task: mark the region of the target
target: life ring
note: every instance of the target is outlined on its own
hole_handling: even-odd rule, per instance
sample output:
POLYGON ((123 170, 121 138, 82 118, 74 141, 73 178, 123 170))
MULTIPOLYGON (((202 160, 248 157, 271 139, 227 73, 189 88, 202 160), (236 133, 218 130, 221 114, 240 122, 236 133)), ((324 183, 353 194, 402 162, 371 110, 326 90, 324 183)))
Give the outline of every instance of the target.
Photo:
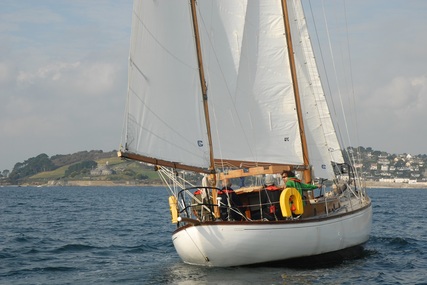
POLYGON ((303 207, 303 203, 301 195, 297 189, 295 188, 285 188, 287 189, 283 190, 280 196, 280 205, 283 218, 284 217, 291 217, 293 213, 298 215, 303 214, 304 210, 303 207), (291 205, 295 207, 296 208, 292 211, 291 205))
POLYGON ((178 209, 177 200, 175 196, 169 196, 169 203, 171 215, 172 221, 174 224, 178 223, 178 209))

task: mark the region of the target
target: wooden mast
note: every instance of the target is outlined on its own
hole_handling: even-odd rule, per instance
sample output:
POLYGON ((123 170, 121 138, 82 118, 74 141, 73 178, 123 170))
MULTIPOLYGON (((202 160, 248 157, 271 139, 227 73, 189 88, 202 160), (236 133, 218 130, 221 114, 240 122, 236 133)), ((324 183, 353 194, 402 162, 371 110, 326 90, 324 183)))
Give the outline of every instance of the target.
MULTIPOLYGON (((215 174, 215 165, 213 151, 212 137, 211 132, 209 111, 208 104, 207 89, 205 77, 204 72, 200 40, 198 25, 197 17, 196 4, 196 0, 190 0, 193 26, 195 38, 199 70, 199 74, 200 82, 202 90, 202 96, 204 108, 204 112, 207 132, 209 148, 210 161, 210 165, 209 169, 211 172, 211 174, 215 174)), ((215 180, 215 175, 211 175, 213 179, 215 180)))
POLYGON ((307 141, 304 128, 303 117, 301 106, 301 102, 298 85, 296 69, 293 47, 290 28, 288 8, 287 7, 287 0, 282 0, 282 10, 284 18, 284 22, 286 38, 288 47, 288 53, 290 64, 291 73, 294 93, 296 106, 299 125, 300 135, 302 146, 303 158, 303 162, 305 167, 304 172, 304 176, 306 183, 311 182, 312 179, 308 153, 307 141))

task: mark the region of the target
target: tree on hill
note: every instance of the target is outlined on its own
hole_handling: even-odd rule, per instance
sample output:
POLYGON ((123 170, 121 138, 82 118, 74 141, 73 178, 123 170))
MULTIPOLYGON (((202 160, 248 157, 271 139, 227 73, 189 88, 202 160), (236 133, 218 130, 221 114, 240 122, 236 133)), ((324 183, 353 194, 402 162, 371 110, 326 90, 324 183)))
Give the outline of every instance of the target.
POLYGON ((69 176, 73 177, 80 174, 87 174, 91 171, 90 170, 97 167, 97 163, 95 161, 91 160, 87 160, 72 165, 68 167, 68 168, 65 172, 65 176, 69 176))
POLYGON ((4 169, 2 173, 3 177, 8 177, 8 176, 10 172, 9 170, 5 169, 5 171, 4 169))
POLYGON ((60 167, 78 162, 93 160, 94 161, 99 159, 112 157, 116 155, 115 151, 108 152, 104 152, 101 150, 92 150, 90 151, 81 151, 76 153, 64 155, 60 155, 60 154, 52 156, 51 159, 52 163, 58 167, 60 167))
POLYGON ((16 163, 12 171, 9 176, 10 181, 15 182, 19 180, 36 174, 40 172, 53 170, 57 168, 52 162, 47 155, 43 153, 36 157, 30 158, 22 163, 16 163))

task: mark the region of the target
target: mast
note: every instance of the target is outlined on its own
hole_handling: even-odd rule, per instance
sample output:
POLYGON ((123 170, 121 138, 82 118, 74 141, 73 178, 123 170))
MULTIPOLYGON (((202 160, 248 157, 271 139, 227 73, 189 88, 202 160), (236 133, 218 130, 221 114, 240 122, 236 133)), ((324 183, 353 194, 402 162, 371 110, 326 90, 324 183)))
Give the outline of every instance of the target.
POLYGON ((311 182, 311 172, 308 154, 307 140, 305 134, 301 104, 301 102, 298 85, 296 68, 293 47, 291 33, 290 29, 289 16, 287 5, 287 0, 282 0, 282 11, 284 18, 284 22, 286 38, 287 43, 288 47, 288 53, 290 64, 291 74, 297 113, 299 125, 300 135, 302 145, 303 159, 303 163, 305 167, 304 172, 304 176, 306 183, 311 182))
MULTIPOLYGON (((204 72, 202 56, 200 41, 199 31, 198 27, 196 5, 196 0, 190 0, 191 9, 195 39, 199 69, 199 73, 200 81, 202 92, 202 97, 204 109, 205 120, 207 132, 209 148, 210 164, 209 170, 211 171, 211 174, 215 174, 215 167, 213 151, 212 137, 211 132, 209 111, 208 104, 207 89, 205 77, 204 72)), ((215 177, 215 175, 211 176, 215 177)))

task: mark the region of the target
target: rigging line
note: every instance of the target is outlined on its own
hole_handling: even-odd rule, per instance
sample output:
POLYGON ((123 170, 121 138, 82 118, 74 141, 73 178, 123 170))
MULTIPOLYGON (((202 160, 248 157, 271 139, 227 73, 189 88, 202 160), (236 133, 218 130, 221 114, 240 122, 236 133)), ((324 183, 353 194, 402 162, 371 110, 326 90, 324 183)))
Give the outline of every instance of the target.
MULTIPOLYGON (((346 34, 347 46, 349 62, 350 82, 351 95, 352 102, 352 106, 356 106, 355 95, 354 88, 353 73, 352 60, 350 48, 351 48, 349 36, 348 27, 348 20, 347 11, 346 0, 343 0, 344 11, 345 19, 345 24, 346 34)), ((357 117, 357 113, 355 110, 354 115, 355 117, 357 140, 359 141, 358 133, 358 129, 357 122, 358 122, 357 117)), ((354 109, 356 110, 357 108, 354 109)))
MULTIPOLYGON (((351 145, 351 141, 349 133, 349 129, 347 123, 348 123, 346 113, 343 106, 342 95, 341 91, 338 85, 338 80, 335 62, 332 49, 332 46, 329 34, 329 28, 327 28, 329 43, 330 51, 336 80, 339 97, 341 105, 342 114, 343 116, 343 120, 345 124, 347 135, 348 143, 343 145, 347 145, 349 146, 351 145)), ((352 162, 353 165, 355 161, 354 155, 354 152, 347 149, 344 153, 348 160, 352 162)), ((326 14, 324 11, 325 23, 326 27, 328 27, 328 24, 326 18, 326 14)), ((347 39, 348 51, 349 53, 348 31, 348 29, 346 29, 347 35, 347 39)), ((350 114, 354 116, 355 112, 353 112, 353 109, 350 109, 350 114)), ((340 135, 341 141, 344 141, 342 137, 342 133, 340 131, 340 135)), ((342 49, 340 49, 342 58, 344 59, 343 52, 342 54, 342 49)), ((345 12, 344 10, 345 20, 347 20, 346 15, 346 10, 345 12)), ((352 106, 351 102, 349 102, 350 107, 352 106)), ((350 79, 351 83, 352 81, 352 76, 350 79)), ((344 63, 342 62, 342 63, 344 67, 344 63)), ((347 21, 344 22, 347 24, 347 21)), ((347 55, 350 56, 350 54, 347 55)), ((345 6, 344 9, 345 10, 345 6)))
MULTIPOLYGON (((344 109, 344 105, 342 100, 342 93, 340 88, 337 88, 340 100, 343 118, 345 125, 347 133, 348 143, 344 143, 344 139, 340 136, 342 142, 344 146, 352 146, 351 139, 349 133, 349 129, 347 125, 348 122, 347 117, 348 119, 347 113, 344 109)), ((339 44, 339 48, 341 59, 341 67, 343 71, 342 73, 344 78, 344 84, 348 89, 348 79, 345 73, 346 68, 345 65, 345 55, 344 57, 343 47, 339 44)), ((348 96, 348 92, 346 92, 347 96, 347 103, 349 107, 348 111, 350 114, 350 118, 354 118, 354 110, 352 107, 352 102, 350 102, 350 96, 348 96)), ((355 160, 354 157, 353 152, 346 149, 344 154, 353 165, 355 160)), ((337 87, 338 85, 338 73, 336 72, 335 65, 336 61, 334 60, 333 53, 331 51, 331 56, 335 73, 337 87)), ((335 13, 335 25, 338 25, 339 21, 337 17, 338 13, 335 13)), ((344 16, 345 24, 347 24, 346 17, 345 4, 344 6, 344 16)), ((347 40, 347 55, 350 56, 349 51, 349 43, 347 40)), ((330 50, 332 51, 332 47, 331 41, 329 41, 330 45, 330 50)), ((346 28, 346 35, 348 41, 348 31, 346 28)), ((351 82, 351 77, 350 80, 351 82)))
MULTIPOLYGON (((347 77, 348 65, 350 61, 347 59, 350 57, 349 46, 348 36, 347 21, 347 17, 345 7, 345 2, 343 8, 344 22, 346 38, 346 42, 343 43, 347 46, 339 45, 340 49, 341 58, 342 72, 344 79, 345 87, 347 92, 343 93, 347 100, 347 105, 349 106, 347 111, 349 114, 350 121, 347 121, 351 124, 351 128, 354 129, 354 119, 355 117, 354 100, 351 102, 352 96, 349 95, 352 86, 348 83, 352 81, 351 75, 347 77), (349 57, 347 58, 345 56, 345 55, 349 57), (346 51, 346 54, 343 52, 346 51)), ((353 146, 348 130, 348 146, 353 146)), ((348 157, 350 161, 354 161, 353 151, 352 155, 348 157)), ((336 16, 336 24, 338 23, 338 19, 336 16)), ((337 13, 335 16, 339 15, 337 13)))
MULTIPOLYGON (((165 121, 149 108, 141 98, 137 95, 133 89, 129 87, 129 93, 132 93, 151 114, 162 123, 169 128, 169 130, 175 134, 184 141, 188 143, 190 145, 194 145, 194 143, 193 143, 187 139, 187 138, 177 131, 165 121)), ((148 129, 143 127, 141 124, 137 123, 137 121, 133 121, 142 129, 146 129, 145 130, 158 138, 163 141, 170 143, 180 149, 184 151, 186 150, 182 148, 172 142, 157 135, 153 133, 148 129)), ((199 157, 203 157, 204 156, 197 155, 193 152, 185 151, 199 157)))
POLYGON ((301 105, 301 99, 300 92, 298 84, 298 76, 296 66, 295 54, 293 48, 293 42, 291 32, 291 26, 289 18, 288 4, 286 0, 281 0, 281 9, 283 17, 283 21, 284 35, 286 41, 287 47, 287 53, 289 60, 290 73, 292 81, 293 92, 295 100, 296 112, 298 122, 299 136, 301 140, 301 149, 303 157, 303 162, 304 166, 309 168, 304 169, 304 176, 307 181, 311 181, 312 178, 311 175, 310 163, 308 155, 307 136, 305 130, 303 115, 301 105))
POLYGON ((136 17, 143 27, 155 42, 167 53, 173 58, 177 60, 177 61, 190 68, 191 69, 196 70, 199 68, 190 65, 176 56, 167 48, 160 42, 148 28, 144 23, 142 20, 134 10, 134 16, 136 17))
MULTIPOLYGON (((302 44, 301 48, 302 50, 302 54, 307 66, 308 62, 313 63, 314 61, 314 67, 310 63, 310 68, 307 68, 309 75, 309 79, 308 77, 311 93, 315 100, 315 109, 320 119, 321 126, 320 127, 322 130, 323 140, 327 146, 328 141, 324 127, 328 123, 324 121, 327 116, 329 116, 329 111, 325 112, 322 108, 321 109, 323 100, 327 104, 321 81, 318 74, 318 68, 314 58, 315 58, 314 52, 311 46, 311 38, 307 35, 303 36, 301 29, 298 29, 299 34, 299 38, 302 44), (304 50, 309 50, 311 54, 312 58, 310 60, 307 56, 304 50)), ((293 8, 297 24, 301 27, 305 25, 305 29, 308 33, 307 21, 305 20, 305 16, 297 13, 296 5, 294 3, 293 8)), ((332 155, 330 152, 331 162, 332 160, 332 155)), ((300 7, 303 9, 302 2, 300 7)))
MULTIPOLYGON (((331 96, 333 107, 337 121, 335 125, 337 130, 338 130, 338 136, 343 148, 346 144, 344 143, 343 134, 341 128, 341 124, 338 123, 339 119, 337 111, 335 108, 335 100, 333 100, 331 88, 328 80, 328 85, 331 96)), ((327 33, 327 35, 332 61, 334 67, 335 73, 335 78, 337 75, 334 62, 334 58, 332 54, 330 37, 329 32, 329 28, 327 24, 326 14, 325 9, 324 1, 322 1, 322 6, 323 16, 326 28, 325 29, 327 33)), ((338 96, 340 100, 341 104, 341 111, 343 107, 342 102, 340 90, 338 88, 338 96)), ((343 112, 343 120, 346 125, 346 123, 345 114, 343 112)), ((326 75, 327 74, 326 69, 326 65, 325 68, 324 66, 326 75)))
MULTIPOLYGON (((218 144, 219 152, 219 156, 221 159, 221 166, 223 170, 224 168, 224 163, 222 157, 223 157, 222 152, 221 142, 218 128, 216 123, 215 125, 216 126, 215 128, 216 136, 218 144)), ((198 17, 203 25, 203 26, 207 31, 205 22, 204 17, 201 16, 199 5, 196 6, 199 14, 199 17, 198 17)), ((216 109, 214 105, 209 109, 211 110, 213 114, 213 118, 215 122, 217 122, 216 109)), ((209 10, 212 11, 213 11, 212 5, 209 10)), ((228 90, 228 85, 226 83, 227 88, 227 92, 228 90)), ((208 36, 207 38, 210 40, 210 39, 208 36)), ((210 4, 213 5, 213 3, 210 4)))
MULTIPOLYGON (((225 167, 224 162, 222 158, 223 158, 222 151, 221 142, 219 134, 219 131, 217 127, 216 126, 215 130, 217 138, 218 145, 219 151, 219 156, 221 160, 221 167, 224 171, 225 167)), ((212 111, 215 122, 217 122, 216 111, 216 110, 214 107, 212 111)))
POLYGON ((124 143, 125 145, 128 140, 128 127, 129 109, 129 86, 128 88, 128 92, 127 92, 125 108, 123 117, 122 126, 122 132, 119 145, 120 146, 119 150, 123 150, 124 146, 123 145, 124 143))
MULTIPOLYGON (((162 137, 153 132, 149 129, 144 127, 140 124, 133 118, 132 119, 128 119, 137 126, 138 126, 140 130, 143 130, 147 133, 159 139, 159 141, 168 142, 170 146, 175 146, 177 150, 178 149, 179 149, 183 152, 188 154, 189 155, 200 158, 204 158, 204 156, 196 153, 197 152, 191 151, 190 151, 176 144, 169 140, 165 139, 162 137)), ((135 140, 135 138, 132 138, 134 139, 128 143, 132 143, 133 140, 135 140)))
MULTIPOLYGON (((324 17, 329 47, 330 55, 331 55, 332 63, 333 68, 336 82, 336 86, 338 91, 338 95, 340 103, 341 110, 343 117, 348 141, 350 144, 350 139, 349 130, 343 103, 341 90, 338 83, 339 82, 338 77, 335 61, 335 58, 333 54, 332 43, 329 31, 329 26, 326 17, 326 15, 323 4, 324 17)), ((322 5, 323 3, 324 4, 324 0, 322 0, 322 5)))
MULTIPOLYGON (((317 24, 314 14, 312 5, 311 0, 308 1, 309 4, 311 17, 313 23, 313 27, 315 31, 317 45, 319 50, 319 57, 321 61, 322 65, 323 73, 325 77, 326 84, 325 84, 329 93, 329 96, 333 112, 328 111, 335 116, 333 117, 336 118, 336 122, 332 121, 336 134, 339 138, 339 141, 343 142, 342 135, 341 127, 339 123, 337 122, 339 121, 338 116, 337 110, 335 106, 335 101, 332 95, 331 83, 329 77, 329 72, 327 72, 326 68, 325 57, 323 49, 321 45, 317 24)), ((325 98, 326 100, 326 94, 324 91, 325 98)), ((341 151, 341 157, 342 155, 342 149, 341 151)))
MULTIPOLYGON (((308 61, 306 56, 304 44, 301 43, 306 40, 302 37, 301 28, 301 22, 305 20, 303 16, 301 21, 300 19, 300 15, 297 13, 295 1, 289 1, 293 3, 292 4, 294 20, 296 23, 298 34, 297 38, 299 43, 298 48, 296 43, 293 44, 294 59, 300 50, 301 55, 304 59, 306 66, 308 61)), ((311 77, 312 79, 312 69, 307 68, 309 75, 308 83, 310 84, 310 88, 312 92, 312 94, 315 95, 313 87, 311 77)), ((303 92, 299 92, 301 98, 300 103, 303 108, 304 106, 305 100, 303 92)), ((301 85, 302 79, 300 79, 304 76, 299 76, 297 71, 298 78, 298 82, 297 80, 298 85, 301 85)), ((308 153, 303 152, 303 159, 308 161, 308 153)), ((317 98, 318 97, 314 96, 316 104, 317 106, 317 98)), ((318 109, 316 106, 315 110, 319 113, 318 109)), ((306 118, 302 121, 308 121, 306 118)), ((298 89, 302 90, 302 86, 298 89)), ((308 124, 307 125, 307 129, 309 129, 308 124)), ((288 14, 291 16, 291 13, 288 14)), ((291 9, 288 10, 291 11, 291 9)), ((294 61, 297 62, 297 60, 294 61)))
MULTIPOLYGON (((350 80, 351 96, 352 102, 351 106, 354 106, 354 116, 356 132, 356 137, 357 145, 359 146, 360 144, 359 131, 358 120, 356 103, 355 96, 354 83, 353 78, 353 74, 352 59, 350 49, 351 48, 350 44, 348 28, 348 20, 347 11, 346 0, 343 0, 344 6, 345 24, 348 53, 349 63, 350 80)), ((359 148, 358 146, 357 148, 357 157, 361 160, 359 148)), ((357 177, 361 177, 359 172, 356 167, 355 170, 357 177)), ((355 162, 355 159, 353 154, 353 162, 355 162)))
MULTIPOLYGON (((206 78, 204 70, 201 42, 199 30, 198 18, 197 13, 196 0, 190 0, 189 5, 193 31, 194 35, 194 40, 196 51, 196 56, 198 64, 199 78, 202 98, 204 118, 206 130, 209 149, 209 170, 215 170, 215 166, 214 157, 212 137, 210 118, 209 112, 208 97, 206 78)), ((211 177, 215 180, 215 176, 211 177)))
MULTIPOLYGON (((309 2, 310 11, 316 36, 317 44, 319 48, 320 56, 321 62, 322 60, 322 65, 325 77, 326 83, 331 99, 332 99, 332 95, 331 84, 329 78, 329 74, 326 70, 325 56, 324 55, 322 47, 320 42, 319 33, 317 27, 316 21, 314 15, 313 9, 311 4, 311 0, 309 2)), ((332 104, 332 106, 335 116, 337 115, 336 109, 335 108, 335 104, 332 104)))
MULTIPOLYGON (((326 148, 328 148, 328 155, 329 161, 335 161, 334 157, 336 156, 328 145, 328 141, 327 137, 331 134, 324 129, 327 124, 334 124, 330 119, 330 112, 322 109, 321 107, 325 104, 327 105, 326 97, 322 87, 322 83, 318 74, 318 69, 317 64, 315 61, 315 55, 311 45, 311 40, 308 34, 302 32, 302 30, 297 30, 299 34, 300 43, 298 51, 301 52, 301 56, 304 58, 305 62, 309 68, 307 69, 308 77, 302 76, 308 80, 305 84, 308 84, 314 99, 315 106, 313 107, 319 116, 320 120, 321 136, 322 137, 326 148), (309 51, 312 56, 307 56, 303 51, 309 51)), ((292 10, 298 27, 304 28, 308 31, 307 22, 304 15, 299 13, 295 1, 292 1, 294 5, 292 10)), ((335 129, 332 134, 336 137, 335 129)), ((315 22, 313 16, 313 22, 315 22)), ((301 8, 303 8, 301 4, 301 8)), ((316 33, 317 37, 318 33, 316 33)))

